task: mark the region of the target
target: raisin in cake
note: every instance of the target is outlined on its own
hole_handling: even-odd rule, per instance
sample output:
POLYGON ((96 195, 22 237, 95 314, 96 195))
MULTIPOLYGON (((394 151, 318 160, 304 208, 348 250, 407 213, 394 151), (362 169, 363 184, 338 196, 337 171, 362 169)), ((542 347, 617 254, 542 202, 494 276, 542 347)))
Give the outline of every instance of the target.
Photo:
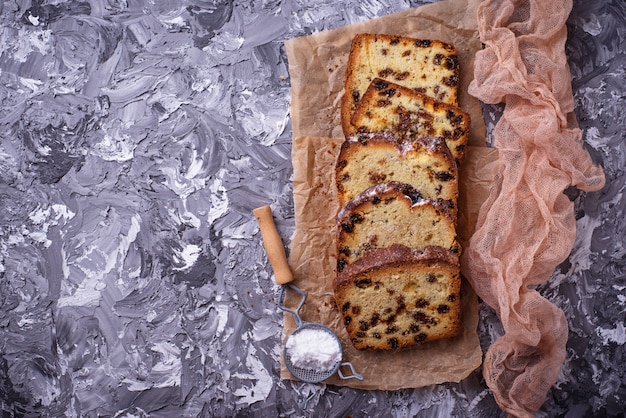
POLYGON ((424 199, 416 189, 404 183, 390 182, 371 187, 350 200, 340 211, 337 216, 338 232, 337 244, 338 252, 337 271, 341 272, 345 267, 366 254, 369 250, 399 244, 418 250, 430 246, 439 246, 456 253, 460 253, 460 246, 457 241, 456 228, 456 220, 445 202, 441 199, 424 199))
POLYGON ((458 196, 458 183, 456 163, 444 141, 440 138, 424 137, 402 143, 399 143, 394 135, 382 133, 373 133, 351 137, 343 142, 337 159, 335 177, 338 194, 339 206, 343 207, 349 200, 370 187, 383 183, 394 181, 408 184, 417 189, 424 198, 443 199, 456 214, 456 204, 458 196))
POLYGON ((401 141, 410 140, 416 137, 429 136, 440 137, 444 139, 452 154, 459 164, 463 158, 465 149, 468 143, 471 119, 468 113, 459 108, 434 99, 428 96, 398 84, 379 79, 375 79, 367 89, 354 112, 351 121, 357 133, 391 131, 401 141))
POLYGON ((405 347, 449 337, 456 335, 460 329, 460 275, 457 255, 440 247, 427 247, 422 252, 399 245, 376 249, 346 268, 338 275, 333 284, 336 302, 352 344, 359 350, 386 350, 405 347))
POLYGON ((459 68, 457 52, 453 45, 436 40, 426 40, 394 35, 372 34, 358 34, 353 40, 348 58, 346 78, 341 106, 341 117, 343 132, 346 137, 353 135, 355 130, 350 121, 354 110, 370 84, 376 77, 398 83, 452 105, 457 105, 457 100, 459 68))

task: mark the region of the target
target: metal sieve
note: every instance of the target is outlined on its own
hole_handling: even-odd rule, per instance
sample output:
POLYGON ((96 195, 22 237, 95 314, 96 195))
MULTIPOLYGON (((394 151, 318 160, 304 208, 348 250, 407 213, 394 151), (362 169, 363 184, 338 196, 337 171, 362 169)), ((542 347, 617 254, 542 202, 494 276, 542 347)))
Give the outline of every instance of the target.
POLYGON ((318 383, 330 377, 336 373, 342 379, 352 379, 363 380, 363 376, 357 373, 351 363, 340 360, 327 370, 321 370, 297 367, 292 361, 287 349, 287 344, 291 338, 306 329, 314 329, 324 331, 337 342, 339 351, 339 358, 342 359, 343 352, 340 340, 330 328, 318 323, 305 322, 301 319, 300 311, 306 300, 306 293, 293 284, 293 274, 288 264, 283 244, 274 222, 270 206, 265 206, 252 210, 260 228, 264 247, 274 273, 276 283, 282 285, 278 308, 292 314, 296 324, 296 328, 287 338, 283 352, 283 360, 288 371, 299 380, 309 383, 318 383), (301 296, 301 300, 295 310, 289 308, 284 305, 284 298, 287 287, 291 288, 301 296), (341 370, 343 366, 348 366, 352 374, 344 375, 341 370))
POLYGON ((296 323, 296 329, 288 336, 283 349, 283 360, 288 371, 295 377, 303 382, 312 383, 317 383, 327 379, 336 373, 340 378, 345 380, 353 378, 363 381, 363 377, 355 371, 354 366, 349 362, 342 362, 343 351, 341 343, 336 334, 328 327, 319 323, 306 322, 301 319, 300 311, 306 300, 306 293, 291 283, 282 287, 281 291, 280 302, 278 308, 292 314, 296 323), (331 367, 325 370, 298 367, 293 363, 289 353, 288 346, 289 340, 293 338, 299 333, 308 329, 318 330, 328 334, 337 344, 339 352, 339 360, 331 367), (295 311, 284 306, 284 296, 286 287, 290 287, 302 297, 295 311), (344 366, 349 367, 351 375, 344 375, 340 368, 344 366))

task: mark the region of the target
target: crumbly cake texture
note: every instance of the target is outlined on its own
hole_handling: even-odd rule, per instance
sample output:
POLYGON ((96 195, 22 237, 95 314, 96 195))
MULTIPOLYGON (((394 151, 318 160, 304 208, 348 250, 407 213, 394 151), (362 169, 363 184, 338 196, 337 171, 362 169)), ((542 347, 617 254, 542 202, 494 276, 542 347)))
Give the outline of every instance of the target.
POLYGON ((424 136, 442 137, 458 164, 462 161, 469 138, 471 121, 468 113, 459 108, 440 101, 399 84, 376 78, 368 87, 354 112, 351 121, 357 133, 391 131, 401 142, 424 136))
POLYGON ((337 218, 337 274, 333 286, 336 303, 353 346, 360 350, 389 350, 407 347, 454 336, 460 331, 460 245, 457 238, 458 171, 469 139, 470 115, 457 107, 459 68, 456 50, 452 45, 435 40, 423 40, 393 35, 360 34, 354 38, 348 61, 344 94, 341 105, 341 122, 345 137, 335 165, 335 181, 340 208, 337 218))
POLYGON ((338 232, 337 242, 338 252, 337 270, 340 274, 346 266, 363 257, 372 249, 388 247, 394 244, 400 244, 416 250, 421 250, 428 246, 439 246, 458 254, 460 250, 460 245, 457 240, 455 217, 442 199, 424 199, 416 189, 404 183, 391 182, 373 186, 349 201, 340 211, 337 216, 338 232))
POLYGON ((345 87, 341 105, 341 117, 343 133, 347 137, 353 135, 355 130, 351 123, 352 114, 371 82, 377 77, 389 81, 398 83, 439 100, 456 106, 458 102, 459 65, 457 52, 453 45, 436 40, 418 39, 393 35, 373 34, 357 34, 352 42, 347 65, 345 87))
POLYGON ((387 350, 412 346, 456 335, 460 329, 460 275, 457 255, 440 247, 426 247, 421 252, 401 245, 393 245, 371 251, 368 256, 360 259, 346 268, 334 281, 335 299, 345 327, 354 347, 360 350, 387 350))
POLYGON ((443 139, 434 137, 423 137, 401 143, 391 133, 372 133, 353 136, 343 142, 337 160, 335 178, 338 195, 339 206, 343 207, 349 200, 370 187, 392 181, 409 184, 420 192, 422 198, 443 199, 456 215, 456 204, 458 197, 458 177, 456 163, 443 139))

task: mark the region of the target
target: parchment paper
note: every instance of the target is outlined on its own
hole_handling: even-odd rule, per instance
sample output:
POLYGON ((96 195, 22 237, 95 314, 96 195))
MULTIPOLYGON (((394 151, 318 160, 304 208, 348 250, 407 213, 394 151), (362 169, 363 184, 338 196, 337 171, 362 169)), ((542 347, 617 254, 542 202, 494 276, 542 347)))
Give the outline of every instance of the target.
MULTIPOLYGON (((326 383, 365 389, 389 390, 418 387, 445 382, 459 382, 482 364, 482 354, 476 330, 478 321, 477 296, 464 279, 462 287, 462 332, 455 338, 430 343, 414 348, 389 352, 362 352, 353 348, 343 326, 333 298, 332 281, 336 273, 336 227, 335 218, 338 208, 333 172, 340 145, 343 140, 339 112, 347 59, 351 41, 354 35, 361 32, 390 33, 421 38, 436 39, 453 43, 458 51, 461 68, 459 103, 472 116, 472 132, 465 159, 461 167, 458 228, 461 245, 466 246, 472 233, 479 208, 488 193, 498 164, 496 150, 485 147, 485 128, 479 103, 466 92, 472 77, 474 54, 482 47, 478 38, 475 19, 478 0, 460 0, 432 4, 318 34, 292 39, 286 42, 292 91, 291 111, 293 131, 292 159, 294 170, 293 184, 296 228, 291 241, 289 260, 295 276, 294 284, 307 293, 307 301, 301 312, 304 321, 322 323, 332 328, 342 341, 344 361, 350 361, 365 380, 343 380, 336 376, 329 378, 326 383)), ((283 341, 296 327, 290 314, 285 314, 283 341)), ((287 291, 285 305, 295 307, 298 302, 298 294, 287 291)), ((281 359, 281 378, 293 379, 281 359)), ((343 374, 350 374, 348 369, 342 368, 343 374)))

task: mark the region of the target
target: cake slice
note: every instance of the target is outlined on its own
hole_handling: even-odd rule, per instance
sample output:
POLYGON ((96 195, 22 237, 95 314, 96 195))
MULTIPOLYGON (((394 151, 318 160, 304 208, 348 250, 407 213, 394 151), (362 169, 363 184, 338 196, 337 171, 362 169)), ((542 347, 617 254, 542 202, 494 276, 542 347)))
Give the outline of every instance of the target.
POLYGON ((470 115, 462 109, 434 99, 426 95, 400 85, 377 78, 370 84, 354 112, 351 121, 357 133, 391 131, 401 141, 412 140, 417 137, 428 136, 440 137, 444 139, 453 156, 458 164, 462 161, 469 138, 470 126, 470 115))
POLYGON ((429 246, 439 246, 456 254, 460 253, 460 246, 457 241, 456 220, 443 199, 424 199, 416 189, 404 183, 390 182, 371 187, 350 200, 337 214, 338 234, 337 246, 338 252, 337 270, 339 274, 345 267, 364 255, 371 249, 388 247, 394 244, 399 244, 419 250, 429 246))
POLYGON ((347 267, 338 275, 333 284, 335 299, 348 335, 354 347, 360 350, 387 350, 411 346, 454 336, 460 331, 460 270, 457 255, 440 247, 427 247, 421 252, 400 245, 374 250, 347 267))
POLYGON ((416 91, 424 93, 438 100, 454 105, 458 105, 457 98, 459 68, 457 52, 453 45, 436 40, 426 40, 394 35, 372 34, 359 34, 353 39, 348 59, 344 89, 341 106, 341 119, 343 132, 346 137, 353 135, 355 130, 351 123, 352 114, 370 84, 376 77, 401 84, 416 91))
POLYGON ((338 156, 335 172, 335 178, 338 194, 339 206, 343 207, 349 200, 370 187, 383 183, 394 181, 408 184, 417 189, 423 198, 443 199, 455 214, 458 195, 458 183, 456 163, 442 138, 424 137, 402 143, 398 142, 395 136, 388 133, 373 133, 351 137, 344 141, 338 156))

